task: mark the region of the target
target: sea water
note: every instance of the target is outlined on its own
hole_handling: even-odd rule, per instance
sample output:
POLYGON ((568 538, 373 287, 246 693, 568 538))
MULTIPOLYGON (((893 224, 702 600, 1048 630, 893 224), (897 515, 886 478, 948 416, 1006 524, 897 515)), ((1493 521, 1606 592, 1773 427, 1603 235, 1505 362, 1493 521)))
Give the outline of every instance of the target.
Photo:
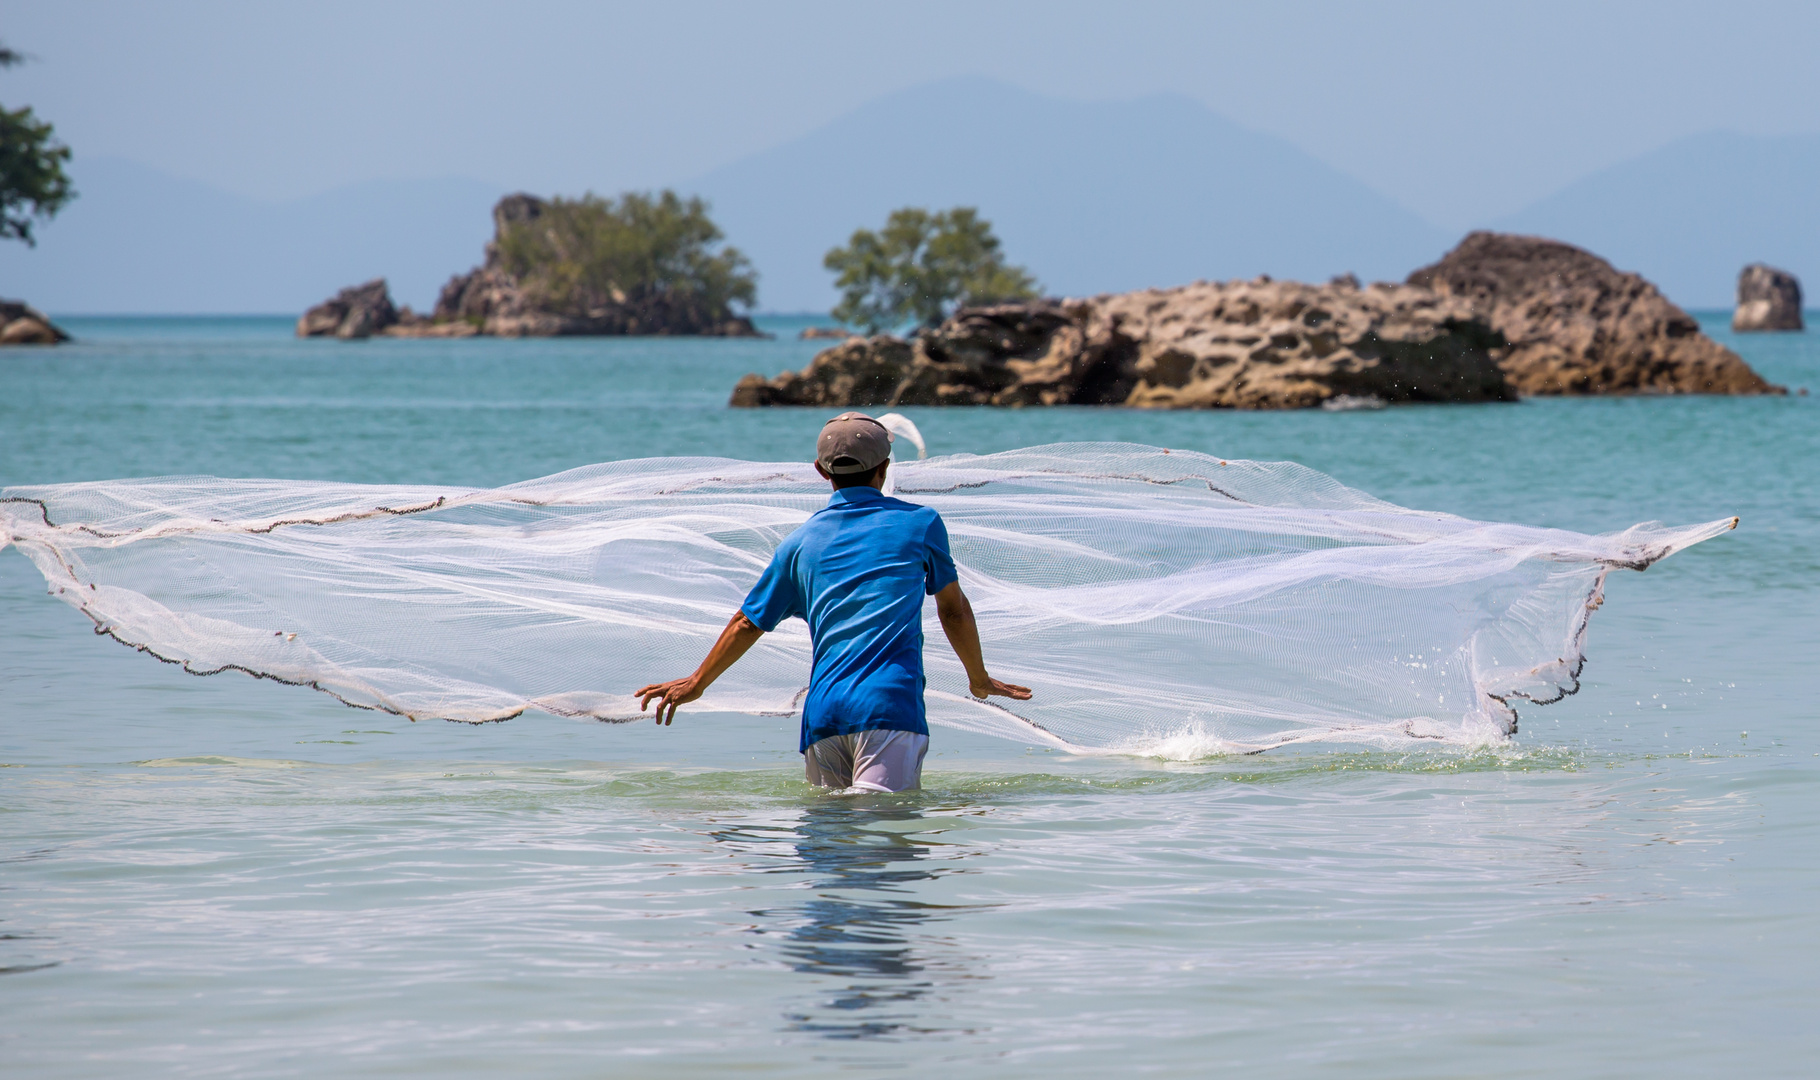
MULTIPOLYGON (((96 636, 15 551, 0 552, 0 1058, 10 1076, 420 1076, 1021 1075, 1475 1076, 1808 1075, 1820 1050, 1820 706, 1820 396, 1767 399, 1635 398, 1325 413, 1149 413, 1114 409, 908 410, 936 453, 992 451, 1061 440, 1130 440, 1242 458, 1298 461, 1402 505, 1593 532, 1742 515, 1741 528, 1638 574, 1613 574, 1580 694, 1524 714, 1510 746, 1383 753, 1324 746, 1236 759, 1084 758, 937 729, 921 794, 853 800, 823 798, 801 782, 794 721, 683 712, 675 727, 599 725, 534 714, 487 727, 411 722, 236 674, 200 679, 96 636)), ((295 341, 286 320, 68 319, 76 344, 0 355, 0 485, 181 473, 492 486, 603 460, 684 453, 775 460, 805 457, 823 411, 726 409, 738 376, 802 366, 815 349, 775 319, 776 340, 295 341)), ((1711 316, 1703 324, 1775 382, 1820 389, 1815 335, 1732 336, 1711 316)), ((687 673, 691 654, 650 679, 687 673)))

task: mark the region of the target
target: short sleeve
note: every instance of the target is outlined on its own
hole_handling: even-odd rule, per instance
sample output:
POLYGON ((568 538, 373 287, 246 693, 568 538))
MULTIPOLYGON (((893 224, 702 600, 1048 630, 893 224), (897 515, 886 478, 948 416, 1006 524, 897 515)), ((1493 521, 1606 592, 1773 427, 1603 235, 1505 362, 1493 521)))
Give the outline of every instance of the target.
POLYGON ((792 616, 805 617, 801 602, 801 593, 792 571, 797 545, 786 542, 776 550, 770 563, 750 592, 741 607, 741 613, 761 631, 770 632, 783 620, 792 616))
POLYGON ((924 561, 925 567, 925 593, 932 596, 959 579, 949 548, 949 540, 945 525, 938 514, 933 514, 934 519, 926 532, 924 561))

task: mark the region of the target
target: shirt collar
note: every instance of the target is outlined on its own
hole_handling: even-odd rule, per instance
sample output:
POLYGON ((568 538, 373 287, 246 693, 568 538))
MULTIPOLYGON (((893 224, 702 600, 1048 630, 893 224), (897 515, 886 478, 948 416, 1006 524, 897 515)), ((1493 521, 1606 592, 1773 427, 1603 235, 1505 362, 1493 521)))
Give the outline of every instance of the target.
POLYGON ((875 501, 886 498, 879 489, 866 485, 856 485, 851 487, 834 490, 829 505, 833 506, 857 504, 875 501))

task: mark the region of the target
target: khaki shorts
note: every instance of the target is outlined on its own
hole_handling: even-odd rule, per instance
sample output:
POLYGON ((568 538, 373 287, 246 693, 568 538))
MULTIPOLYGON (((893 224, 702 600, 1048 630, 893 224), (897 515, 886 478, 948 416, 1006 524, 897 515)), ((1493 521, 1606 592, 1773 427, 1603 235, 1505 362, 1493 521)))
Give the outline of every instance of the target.
POLYGON ((870 730, 850 734, 827 737, 812 744, 805 753, 805 775, 809 783, 822 787, 869 792, 896 792, 920 788, 921 767, 930 742, 927 735, 895 730, 870 730))

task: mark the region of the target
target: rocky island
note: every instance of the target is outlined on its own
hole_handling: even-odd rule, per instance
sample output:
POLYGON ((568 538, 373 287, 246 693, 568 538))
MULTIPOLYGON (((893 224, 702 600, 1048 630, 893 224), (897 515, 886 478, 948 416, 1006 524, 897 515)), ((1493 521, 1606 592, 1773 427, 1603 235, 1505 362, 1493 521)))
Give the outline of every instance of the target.
POLYGON ((968 307, 908 340, 888 335, 850 339, 817 355, 807 368, 768 379, 748 374, 733 391, 731 406, 1112 405, 1157 408, 1301 408, 1357 402, 1471 402, 1516 400, 1520 394, 1779 393, 1638 275, 1621 273, 1581 248, 1542 239, 1474 232, 1438 263, 1416 271, 1406 283, 1361 286, 1349 276, 1321 285, 1258 279, 1070 299, 968 307))
POLYGON ((337 295, 308 310, 297 322, 296 333, 298 337, 332 336, 346 340, 364 338, 387 331, 400 322, 400 311, 393 305, 385 278, 381 278, 341 290, 337 295))
POLYGON ((48 317, 24 302, 0 299, 0 345, 57 344, 70 340, 69 335, 50 321, 48 317))
POLYGON ((807 369, 770 380, 749 374, 734 391, 732 405, 1132 405, 1146 407, 1292 408, 1314 406, 1343 395, 1392 401, 1515 400, 1489 351, 1503 341, 1459 303, 1409 286, 1311 285, 1260 278, 1251 282, 1208 283, 1075 300, 1009 303, 961 310, 934 329, 907 340, 887 335, 849 340, 818 355, 807 369))
POLYGON ((1741 272, 1737 287, 1737 302, 1732 321, 1732 329, 1737 332, 1782 331, 1800 331, 1804 329, 1801 287, 1794 274, 1759 263, 1746 266, 1741 272))
POLYGON ((761 336, 749 319, 733 310, 733 304, 752 304, 756 278, 737 249, 716 246, 721 237, 700 200, 683 200, 666 191, 656 198, 630 194, 617 199, 546 200, 522 193, 503 197, 494 208, 495 237, 485 246, 483 264, 450 279, 427 317, 394 305, 384 278, 349 288, 306 312, 297 322, 296 335, 356 339, 374 336, 413 337, 640 335, 761 336))
POLYGON ((1463 302, 1507 340, 1496 360, 1521 395, 1700 394, 1786 394, 1763 379, 1738 356, 1701 332, 1697 322, 1640 275, 1617 271, 1608 261, 1572 245, 1546 239, 1475 231, 1438 262, 1411 273, 1407 282, 1463 302))

